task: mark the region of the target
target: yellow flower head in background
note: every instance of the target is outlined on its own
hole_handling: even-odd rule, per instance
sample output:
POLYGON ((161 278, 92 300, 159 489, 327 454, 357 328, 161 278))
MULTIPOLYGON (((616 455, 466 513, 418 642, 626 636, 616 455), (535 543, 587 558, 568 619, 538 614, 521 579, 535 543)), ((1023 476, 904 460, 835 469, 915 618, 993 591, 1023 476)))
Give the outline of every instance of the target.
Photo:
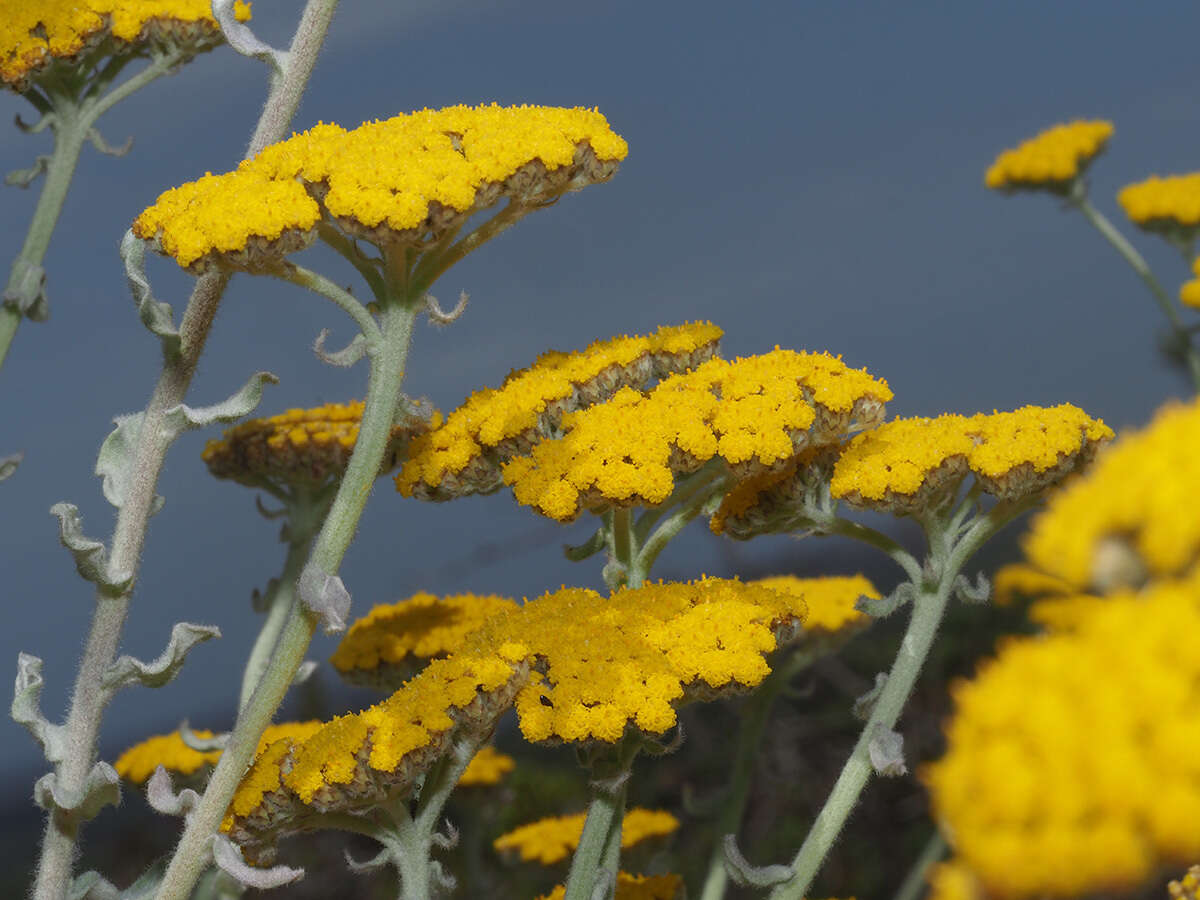
POLYGON ((859 598, 880 599, 881 595, 866 576, 860 574, 851 576, 827 576, 804 578, 791 575, 774 576, 757 579, 747 583, 786 593, 793 593, 803 598, 808 609, 804 623, 805 631, 811 634, 851 633, 868 624, 872 618, 855 607, 859 598))
POLYGON ((850 430, 874 425, 882 418, 884 405, 893 396, 886 383, 829 355, 776 349, 771 353, 733 360, 713 359, 686 373, 669 377, 644 394, 626 387, 606 402, 562 417, 563 436, 536 444, 528 455, 514 458, 502 469, 517 501, 559 521, 571 521, 585 508, 596 513, 612 506, 653 506, 666 501, 674 489, 676 476, 693 472, 714 458, 738 478, 781 467, 805 447, 837 442, 850 430))
POLYGON ((723 331, 708 321, 675 326, 664 326, 647 336, 622 336, 595 342, 583 350, 571 353, 552 351, 542 354, 531 367, 511 372, 499 389, 484 389, 471 394, 439 427, 415 440, 409 449, 409 458, 395 482, 402 495, 428 500, 441 500, 498 490, 502 483, 500 466, 515 455, 528 452, 544 435, 556 433, 565 414, 602 401, 623 387, 641 388, 653 379, 684 371, 712 358, 723 331))
MULTIPOLYGON (((58 62, 70 65, 87 62, 94 66, 99 60, 89 57, 94 50, 103 55, 143 52, 158 44, 169 43, 197 52, 211 49, 224 40, 212 15, 210 0, 65 0, 0 0, 0 82, 19 93, 24 91, 46 70, 58 62)), ((250 19, 250 6, 239 1, 234 8, 239 21, 250 19)))
POLYGON ((559 195, 611 178, 628 147, 597 110, 531 106, 505 107, 492 105, 425 110, 369 123, 351 130, 325 123, 265 149, 230 173, 205 177, 165 192, 134 221, 133 232, 196 274, 213 264, 252 271, 277 266, 285 255, 309 245, 323 216, 348 234, 386 248, 427 248, 455 232, 473 215, 504 200, 524 211, 546 205, 559 195))
MULTIPOLYGON (((215 766, 221 755, 221 750, 201 751, 188 746, 179 731, 151 737, 129 748, 120 755, 113 766, 122 778, 137 784, 145 782, 160 764, 169 772, 186 776, 191 775, 207 766, 215 766)), ((317 730, 322 723, 315 721, 282 723, 268 726, 260 740, 257 752, 261 752, 266 746, 285 737, 300 739, 317 730)), ((213 738, 214 733, 200 728, 192 733, 202 740, 213 738)))
POLYGON ((1192 265, 1193 274, 1195 278, 1183 284, 1180 289, 1180 299, 1183 304, 1193 308, 1200 309, 1200 257, 1193 260, 1192 265))
MULTIPOLYGON (((495 839, 493 846, 498 853, 514 856, 525 862, 535 861, 542 865, 552 865, 568 858, 578 845, 586 819, 586 812, 573 815, 545 818, 519 827, 495 839)), ((679 828, 680 821, 668 811, 634 807, 626 812, 622 821, 621 848, 626 849, 646 840, 671 834, 679 828)))
POLYGON ((938 863, 931 867, 926 877, 929 889, 924 900, 987 900, 977 879, 967 866, 955 858, 938 863))
POLYGON ((1099 446, 1113 436, 1104 422, 1090 418, 1076 407, 1065 404, 1050 408, 1027 406, 1012 412, 965 416, 948 414, 935 418, 898 419, 855 437, 836 462, 830 486, 832 495, 855 506, 911 515, 930 508, 952 497, 967 474, 973 475, 982 490, 1004 500, 1020 499, 1043 491, 1089 463, 1099 446))
POLYGON ((1099 603, 1069 631, 1009 640, 972 680, 954 686, 956 711, 947 728, 948 752, 925 772, 936 814, 960 861, 978 878, 987 895, 1010 898, 1071 897, 1124 892, 1141 884, 1163 864, 1184 864, 1200 856, 1200 832, 1194 827, 1200 803, 1200 722, 1195 702, 1200 693, 1200 660, 1192 636, 1200 632, 1200 572, 1185 579, 1156 583, 1140 593, 1121 591, 1099 603))
POLYGON ((1130 219, 1140 227, 1148 231, 1181 236, 1194 235, 1196 227, 1200 227, 1200 172, 1163 177, 1153 176, 1144 181, 1126 186, 1117 195, 1118 201, 1130 219))
MULTIPOLYGON (((345 404, 328 404, 310 409, 292 409, 274 416, 248 420, 226 430, 221 438, 210 440, 201 454, 213 476, 252 486, 264 484, 318 486, 340 478, 355 447, 364 404, 357 401, 345 404)), ((384 458, 383 472, 395 467, 412 437, 440 424, 440 414, 419 412, 408 416, 392 429, 390 447, 384 458)))
POLYGON ((458 783, 459 787, 484 786, 495 786, 517 766, 514 758, 497 750, 490 744, 479 749, 462 774, 458 783))
POLYGON ((459 594, 442 597, 422 592, 402 601, 374 607, 367 616, 356 621, 346 633, 330 661, 342 676, 351 682, 396 688, 431 659, 448 655, 463 645, 465 637, 479 628, 491 617, 518 607, 514 600, 494 595, 459 594))
MULTIPOLYGON (((614 896, 614 900, 682 900, 686 893, 684 880, 676 874, 652 875, 638 875, 622 871, 618 873, 614 896)), ((565 896, 565 887, 560 885, 548 894, 541 896, 536 900, 562 900, 565 896)))
POLYGON ((1091 162, 1104 148, 1113 131, 1113 124, 1103 120, 1088 121, 1080 120, 1049 128, 1015 148, 1002 152, 986 172, 985 183, 988 188, 1003 190, 1030 189, 1065 193, 1091 162))
POLYGON ((1127 432, 1099 457, 1088 473, 1050 498, 1046 510, 1035 518, 1023 543, 1028 560, 1041 570, 1064 580, 1076 590, 1094 589, 1104 592, 1115 587, 1140 584, 1147 576, 1174 576, 1190 568, 1200 551, 1200 520, 1192 498, 1200 494, 1200 455, 1194 451, 1200 444, 1200 401, 1164 406, 1145 430, 1127 432))

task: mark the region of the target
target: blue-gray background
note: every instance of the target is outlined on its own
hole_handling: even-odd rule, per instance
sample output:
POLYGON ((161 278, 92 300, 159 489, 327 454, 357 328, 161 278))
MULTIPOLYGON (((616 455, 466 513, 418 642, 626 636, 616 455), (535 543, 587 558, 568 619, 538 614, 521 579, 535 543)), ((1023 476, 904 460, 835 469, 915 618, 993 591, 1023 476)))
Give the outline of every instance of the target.
MULTIPOLYGON (((425 106, 487 102, 597 106, 630 144, 630 155, 611 184, 593 187, 530 218, 447 274, 436 292, 448 304, 465 288, 473 301, 459 324, 417 333, 407 388, 446 409, 548 348, 575 349, 595 339, 703 317, 723 326, 727 356, 784 346, 835 352, 891 381, 896 414, 963 412, 1071 401, 1121 427, 1142 422, 1157 403, 1186 389, 1154 352, 1160 316, 1132 272, 1084 221, 1045 196, 1002 197, 984 190, 981 176, 996 152, 1055 122, 1077 117, 1111 118, 1117 135, 1091 177, 1096 203, 1124 226, 1113 196, 1121 185, 1149 174, 1188 171, 1196 165, 1200 10, 1189 2, 1127 3, 889 4, 573 2, 344 2, 294 126, 332 120, 348 126, 425 106)), ((0 454, 25 450, 25 463, 0 489, 0 558, 6 611, 0 658, 12 673, 18 650, 45 658, 47 713, 63 714, 91 611, 92 591, 75 574, 47 509, 61 499, 79 505, 88 534, 108 538, 114 518, 91 468, 112 416, 142 408, 158 371, 158 344, 137 324, 115 249, 130 220, 164 189, 237 162, 264 97, 264 68, 223 48, 123 102, 101 122, 110 143, 137 137, 130 156, 112 160, 87 149, 47 259, 52 320, 22 326, 0 378, 0 454)), ((250 491, 210 479, 198 456, 207 434, 193 433, 174 445, 159 484, 167 506, 152 522, 124 649, 144 658, 156 655, 176 620, 218 624, 225 636, 196 650, 180 678, 164 690, 128 690, 111 703, 101 734, 104 756, 179 722, 227 727, 243 660, 257 626, 247 599, 282 563, 275 525, 255 516, 250 491)), ((555 548, 586 535, 586 523, 559 530, 501 495, 436 506, 403 500, 381 480, 342 571, 359 611, 420 589, 534 595, 565 582, 598 585, 598 564, 570 566, 555 548)), ((265 279, 237 276, 229 288, 190 397, 192 404, 216 402, 261 368, 281 377, 259 408, 263 413, 362 396, 366 369, 335 370, 317 363, 308 347, 320 328, 332 327, 336 345, 352 334, 342 314, 316 297, 265 279)), ((696 525, 662 559, 664 574, 726 573, 759 563, 819 572, 824 547, 766 538, 749 545, 722 544, 696 525)), ((42 764, 29 737, 7 719, 0 727, 1 810, 20 816, 42 764)), ((0 232, 11 249, 21 240, 36 194, 6 187, 0 194, 0 232)), ((259 1, 254 8, 260 35, 285 44, 300 3, 259 1)), ((48 142, 0 130, 0 170, 25 167, 48 142)), ((1140 235, 1136 240, 1172 292, 1188 273, 1178 254, 1140 235)), ((191 280, 156 259, 151 271, 158 294, 181 310, 191 280)), ((23 100, 0 97, 0 118, 31 112, 23 100)), ((320 637, 312 655, 325 658, 333 641, 320 637)))

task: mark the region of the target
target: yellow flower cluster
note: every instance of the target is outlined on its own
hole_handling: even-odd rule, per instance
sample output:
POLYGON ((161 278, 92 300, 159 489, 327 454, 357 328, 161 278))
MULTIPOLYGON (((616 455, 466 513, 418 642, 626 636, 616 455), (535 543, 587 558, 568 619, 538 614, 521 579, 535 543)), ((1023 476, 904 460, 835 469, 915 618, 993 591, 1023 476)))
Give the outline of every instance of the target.
POLYGON ((663 327, 648 336, 623 336, 595 342, 582 351, 567 353, 551 351, 540 356, 531 367, 511 372, 500 388, 475 391, 432 432, 415 440, 409 450, 409 459, 396 479, 397 489, 404 495, 433 501, 493 491, 501 485, 500 465, 515 455, 527 452, 542 436, 556 432, 564 414, 604 400, 622 387, 642 387, 651 380, 689 369, 713 357, 723 331, 708 321, 663 327))
MULTIPOLYGON (((108 42, 105 49, 112 53, 132 52, 140 47, 169 40, 200 50, 207 49, 222 39, 208 0, 36 0, 0 0, 0 83, 21 93, 40 72, 57 60, 75 61, 84 54, 108 42)), ((250 6, 240 0, 235 5, 235 14, 241 22, 250 18, 250 6)))
POLYGON ((359 811, 411 790, 413 783, 447 752, 458 735, 481 737, 491 732, 500 713, 511 707, 513 694, 524 682, 529 670, 518 657, 477 645, 449 658, 434 660, 402 689, 383 702, 359 713, 337 717, 302 739, 281 738, 262 750, 238 787, 221 828, 241 846, 248 860, 266 863, 273 858, 277 837, 304 828, 310 819, 328 810, 359 811))
POLYGON ((1185 282, 1180 289, 1180 299, 1183 304, 1192 308, 1200 309, 1200 257, 1192 261, 1192 268, 1195 279, 1185 282))
POLYGON ((1168 885, 1168 896, 1174 900, 1200 900, 1200 865, 1192 865, 1180 880, 1172 880, 1168 885))
POLYGON ((1002 152, 986 172, 985 183, 988 188, 1008 190, 1019 189, 1041 189, 1064 192, 1073 180, 1079 176, 1094 157, 1101 152, 1113 132, 1113 125, 1106 121, 1081 121, 1051 127, 1013 149, 1002 152))
POLYGON ((714 358, 689 372, 665 379, 646 394, 624 388, 606 402, 562 417, 563 437, 538 443, 527 456, 518 457, 505 464, 502 475, 519 502, 562 522, 575 518, 583 507, 596 512, 610 506, 655 505, 664 502, 674 490, 675 475, 692 472, 717 457, 739 478, 781 466, 805 447, 839 441, 849 429, 874 425, 883 415, 883 404, 893 396, 886 383, 827 354, 800 353, 778 349, 769 353, 730 361, 714 358))
POLYGON ((969 868, 958 860, 952 859, 933 865, 926 876, 929 887, 925 900, 986 900, 979 882, 969 868))
POLYGON ((804 627, 807 632, 828 634, 853 630, 870 622, 870 617, 855 607, 860 598, 880 599, 881 595, 866 576, 860 574, 851 576, 829 576, 805 578, 790 575, 761 578, 748 583, 786 593, 791 593, 803 598, 807 608, 804 627))
POLYGON ((490 786, 498 784, 504 776, 515 769, 516 763, 512 756, 499 752, 490 744, 479 749, 460 777, 458 784, 465 787, 474 786, 490 786))
POLYGON ((377 605, 363 618, 356 621, 343 638, 330 661, 342 675, 351 681, 395 688, 431 659, 448 655, 461 647, 466 636, 479 628, 490 617, 516 608, 517 604, 511 599, 493 595, 464 594, 441 597, 422 592, 398 603, 377 605))
POLYGON ((1097 603, 1103 602, 1101 597, 1081 593, 1065 580, 1029 565, 1017 563, 1004 566, 993 575, 994 600, 1001 605, 1011 604, 1019 597, 1033 600, 1026 613, 1029 619, 1049 630, 1070 630, 1089 616, 1097 603))
MULTIPOLYGON (((626 873, 622 871, 618 873, 614 896, 614 900, 681 900, 685 895, 685 886, 682 878, 674 874, 655 875, 651 876, 626 873)), ((538 898, 538 900, 562 900, 565 896, 565 887, 560 885, 549 893, 538 898)))
POLYGON ((971 417, 949 414, 934 418, 898 419, 855 437, 837 460, 830 485, 832 495, 856 506, 906 513, 922 510, 952 494, 967 474, 973 474, 983 490, 1007 501, 1038 493, 1090 462, 1099 446, 1113 435, 1104 422, 1090 418, 1081 409, 1065 404, 1049 408, 1027 406, 1010 413, 979 414, 971 417))
POLYGON ((1162 177, 1154 176, 1144 181, 1126 186, 1118 194, 1117 200, 1131 220, 1146 230, 1154 231, 1177 232, 1181 229, 1193 229, 1200 224, 1200 173, 1162 177))
MULTIPOLYGON (((265 483, 316 486, 342 476, 356 443, 364 404, 360 401, 343 404, 329 404, 309 409, 293 409, 271 417, 248 420, 226 430, 221 438, 210 440, 201 454, 213 476, 253 486, 265 483)), ((414 416, 392 428, 390 448, 384 458, 383 471, 393 468, 412 437, 440 424, 440 414, 435 412, 429 420, 414 416)))
POLYGON ((1193 451, 1200 443, 1200 400, 1184 405, 1167 405, 1144 431, 1126 433, 1098 459, 1086 476, 1066 486, 1049 500, 1046 510, 1034 520, 1023 546, 1031 564, 1070 583, 1076 589, 1094 588, 1103 592, 1115 585, 1137 583, 1146 575, 1172 575, 1187 570, 1200 552, 1200 521, 1191 498, 1200 495, 1200 455, 1193 451))
POLYGON ((955 686, 956 713, 947 730, 948 753, 925 771, 935 810, 960 859, 990 894, 1009 898, 1062 897, 1119 893, 1141 883, 1161 865, 1184 863, 1200 857, 1200 833, 1194 826, 1200 804, 1200 724, 1194 699, 1200 694, 1200 660, 1189 639, 1200 630, 1199 571, 1180 581, 1162 581, 1139 593, 1121 591, 1099 603, 1072 630, 1010 640, 973 680, 955 686))
MULTIPOLYGON (((182 775, 191 775, 203 767, 216 765, 221 754, 221 750, 199 751, 186 745, 179 731, 151 737, 124 751, 113 766, 122 778, 137 784, 145 782, 160 764, 170 772, 182 775)), ((322 723, 315 721, 282 723, 268 726, 260 740, 258 753, 270 744, 285 737, 301 740, 318 729, 322 723)), ((211 731, 200 729, 193 732, 200 740, 214 737, 211 731)))
MULTIPOLYGON (((577 847, 585 824, 586 812, 574 815, 546 818, 517 828, 496 839, 492 845, 497 852, 514 855, 524 862, 535 861, 543 865, 552 865, 566 859, 577 847)), ((668 835, 676 831, 680 823, 674 815, 666 811, 632 808, 625 813, 621 833, 621 847, 628 848, 647 839, 668 835)))
POLYGON ((609 179, 628 148, 597 110, 528 106, 493 106, 459 106, 416 112, 366 124, 348 131, 334 124, 322 124, 268 148, 232 172, 203 178, 166 192, 134 221, 133 232, 145 240, 156 240, 161 250, 192 271, 201 271, 215 260, 228 267, 254 269, 269 267, 313 239, 315 226, 325 212, 349 234, 380 245, 423 247, 456 230, 475 213, 506 199, 520 207, 536 208, 564 192, 609 179))

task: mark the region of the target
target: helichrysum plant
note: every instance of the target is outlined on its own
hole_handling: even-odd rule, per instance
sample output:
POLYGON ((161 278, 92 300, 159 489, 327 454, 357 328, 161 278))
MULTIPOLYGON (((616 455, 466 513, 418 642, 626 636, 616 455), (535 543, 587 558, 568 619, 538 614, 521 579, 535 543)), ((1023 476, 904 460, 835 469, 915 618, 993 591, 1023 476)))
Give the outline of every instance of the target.
MULTIPOLYGON (((562 867, 542 896, 570 900, 718 900, 733 882, 772 900, 803 899, 872 776, 902 777, 914 766, 897 725, 951 602, 982 603, 993 593, 988 577, 970 571, 972 555, 1006 524, 1045 504, 1025 542, 1027 563, 1001 571, 995 587, 1006 603, 1033 596, 1031 636, 1008 639, 972 680, 956 684, 945 756, 920 768, 940 830, 905 881, 907 898, 926 878, 938 898, 1067 897, 1128 890, 1200 858, 1194 814, 1200 800, 1195 698, 1200 677, 1187 637, 1200 627, 1199 531, 1188 507, 1199 418, 1194 404, 1168 407, 1145 432, 1123 436, 1073 404, 889 418, 889 383, 827 351, 778 346, 732 360, 720 354, 721 327, 706 321, 666 324, 649 334, 604 338, 576 351, 550 350, 443 414, 402 392, 418 319, 456 320, 430 293, 454 264, 530 214, 614 176, 629 147, 597 109, 485 104, 418 110, 349 127, 321 122, 288 136, 289 123, 336 3, 310 0, 287 53, 256 38, 240 3, 8 4, 0 74, 56 131, 56 155, 17 180, 48 175, 43 200, 5 291, 6 348, 19 317, 45 313, 41 259, 76 158, 102 109, 143 83, 222 41, 272 66, 272 90, 242 163, 150 196, 121 243, 121 258, 141 321, 160 344, 164 369, 144 411, 118 417, 96 463, 118 522, 108 543, 86 537, 74 506, 57 504, 61 539, 98 601, 68 718, 59 724, 41 713, 42 660, 21 654, 13 710, 53 764, 33 791, 48 820, 33 897, 228 898, 302 879, 288 839, 299 832, 350 831, 376 842, 375 857, 348 860, 347 897, 356 873, 388 868, 403 900, 449 895, 510 896, 502 856, 562 867), (95 752, 101 712, 118 688, 164 685, 215 627, 179 622, 161 656, 149 663, 117 654, 164 455, 182 430, 226 424, 201 454, 210 474, 253 489, 261 515, 282 521, 283 565, 254 603, 263 614, 227 733, 187 727, 141 740, 108 765, 95 752), (501 492, 558 524, 587 518, 592 535, 565 553, 576 563, 596 559, 604 591, 569 585, 532 597, 422 591, 355 616, 341 566, 373 486, 386 473, 397 490, 380 501, 408 506, 501 492), (791 858, 767 865, 740 834, 771 705, 800 675, 901 610, 909 619, 893 663, 845 713, 862 721, 857 741, 791 858), (234 275, 279 278, 333 303, 358 329, 344 349, 313 348, 322 360, 344 368, 366 360, 363 398, 248 419, 274 375, 259 371, 225 402, 193 406, 184 401, 225 285, 234 275), (695 884, 639 850, 668 846, 688 830, 687 810, 639 806, 634 777, 686 742, 679 713, 741 697, 740 733, 720 754, 729 778, 695 884), (898 584, 883 592, 862 574, 656 578, 661 551, 696 518, 730 541, 774 533, 850 537, 892 561, 898 584), (122 783, 183 824, 176 851, 126 888, 73 869, 80 829, 120 795, 122 783), (379 691, 378 702, 316 721, 271 723, 289 687, 319 664, 303 660, 317 627, 343 636, 328 664, 347 680, 379 691), (574 755, 587 807, 543 808, 516 828, 499 829, 494 801, 473 799, 538 771, 521 744, 574 755), (151 287, 146 251, 163 255, 197 280, 180 322, 151 287), (358 294, 300 261, 316 242, 331 248, 360 278, 358 294), (874 525, 880 514, 914 521, 924 539, 914 549, 874 525), (114 80, 130 61, 146 58, 141 74, 114 80), (478 859, 495 853, 486 884, 478 859), (472 862, 453 853, 461 836, 472 862)), ((1114 132, 1107 121, 1059 125, 997 158, 985 181, 997 191, 1047 191, 1082 211, 1140 272, 1172 324, 1172 351, 1200 382, 1200 362, 1179 312, 1134 249, 1088 201, 1085 174, 1114 132)), ((1190 175, 1130 185, 1119 200, 1134 222, 1191 253, 1200 212, 1190 175)), ((1183 874, 1171 896, 1194 896, 1194 874, 1183 874)))

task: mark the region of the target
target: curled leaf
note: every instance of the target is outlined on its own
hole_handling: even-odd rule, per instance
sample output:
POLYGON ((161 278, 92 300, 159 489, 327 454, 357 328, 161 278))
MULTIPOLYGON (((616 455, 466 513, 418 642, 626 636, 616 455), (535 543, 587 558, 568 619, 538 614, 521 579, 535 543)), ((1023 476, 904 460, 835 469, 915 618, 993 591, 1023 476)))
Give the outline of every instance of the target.
POLYGON ((902 582, 889 595, 878 599, 865 596, 860 597, 854 605, 857 610, 878 619, 883 618, 890 615, 904 605, 913 601, 917 593, 915 588, 911 582, 902 582))
POLYGON ((187 653, 197 644, 215 637, 220 637, 220 630, 214 626, 203 626, 185 622, 174 624, 168 645, 160 655, 148 664, 128 655, 122 655, 109 666, 103 677, 103 686, 111 692, 135 683, 150 687, 160 687, 173 679, 184 662, 187 653))
MULTIPOLYGON (((125 503, 132 477, 133 461, 145 413, 140 413, 121 415, 114 418, 115 429, 107 436, 101 446, 94 471, 102 480, 102 488, 107 502, 120 509, 125 503)), ((162 506, 162 498, 156 495, 152 511, 156 512, 162 506)))
POLYGON ((456 305, 451 311, 447 312, 442 309, 435 297, 428 295, 423 297, 430 323, 435 326, 444 326, 452 323, 462 316, 470 299, 466 291, 462 291, 456 305))
POLYGON ((14 697, 11 707, 11 718, 30 732, 42 748, 45 758, 52 763, 60 762, 65 756, 65 730, 63 726, 49 722, 40 711, 40 700, 44 682, 42 674, 43 661, 38 657, 22 652, 18 656, 18 672, 15 680, 14 697))
POLYGON ((604 529, 597 529, 586 541, 579 545, 571 545, 567 544, 563 546, 564 554, 569 561, 581 561, 586 559, 605 548, 606 544, 604 529))
POLYGON ((301 604, 321 621, 326 633, 331 634, 344 631, 351 604, 351 597, 340 577, 322 571, 314 563, 309 563, 304 569, 298 581, 297 591, 301 604))
POLYGON ((955 596, 964 603, 979 604, 988 602, 992 594, 992 586, 990 581, 983 572, 979 572, 973 586, 965 575, 958 575, 954 582, 953 588, 955 596))
POLYGON ((94 127, 88 129, 86 137, 93 147, 103 154, 115 157, 122 157, 130 151, 133 145, 133 136, 128 137, 124 144, 115 147, 109 144, 98 129, 94 127))
POLYGON ((61 785, 56 773, 47 773, 34 784, 34 802, 46 811, 55 810, 68 814, 80 821, 92 820, 106 805, 118 805, 120 801, 120 778, 110 764, 100 761, 95 764, 89 772, 82 788, 77 790, 69 789, 61 785))
POLYGON ((361 862, 354 859, 349 850, 343 850, 346 866, 355 874, 365 874, 376 871, 390 864, 392 856, 392 850, 386 846, 373 857, 361 862))
POLYGON ((23 453, 17 453, 6 456, 0 458, 0 481, 7 479, 15 472, 23 458, 23 453))
POLYGON ((216 734, 209 738, 202 738, 190 729, 189 722, 185 719, 180 725, 178 730, 181 739, 186 746, 199 752, 210 752, 214 750, 223 750, 227 744, 230 737, 229 732, 216 734))
POLYGON ((220 26, 227 42, 237 53, 250 57, 259 59, 270 66, 275 75, 281 75, 287 65, 289 53, 274 48, 259 39, 248 25, 237 20, 234 9, 234 0, 213 0, 212 11, 214 17, 220 26))
POLYGON ((313 346, 313 351, 322 362, 336 367, 347 368, 351 367, 363 358, 366 352, 367 343, 365 338, 361 333, 354 336, 348 345, 339 351, 325 351, 325 341, 330 333, 328 329, 322 329, 315 340, 313 346))
POLYGON ((179 354, 181 338, 174 324, 172 307, 167 303, 155 300, 145 270, 146 243, 134 236, 132 231, 127 231, 121 240, 120 253, 124 265, 129 288, 138 310, 139 317, 145 327, 160 339, 165 356, 173 357, 179 354))
POLYGON ((868 755, 875 770, 880 776, 891 777, 903 775, 908 772, 903 755, 903 736, 893 730, 884 727, 881 723, 877 723, 868 745, 868 755))
POLYGON ((260 371, 251 376, 241 388, 222 402, 208 406, 194 408, 182 403, 166 411, 163 426, 170 434, 172 439, 187 429, 202 427, 217 423, 230 423, 252 412, 261 400, 264 384, 278 384, 278 378, 270 372, 260 371))
POLYGON ((27 168, 13 170, 7 173, 4 180, 7 185, 23 188, 29 187, 37 178, 48 170, 51 157, 47 155, 38 155, 33 165, 27 168))
POLYGON ((26 317, 34 321, 44 321, 49 315, 48 301, 45 290, 45 270, 39 265, 33 264, 23 257, 18 257, 14 263, 10 277, 3 294, 3 303, 13 306, 26 317))
POLYGON ((293 686, 299 685, 304 683, 311 677, 318 667, 318 663, 313 660, 305 660, 300 664, 292 681, 293 686))
POLYGON ((109 570, 106 548, 101 542, 90 539, 83 535, 77 507, 68 503, 57 503, 49 511, 59 519, 61 542, 73 556, 78 574, 86 580, 95 584, 104 593, 114 596, 122 594, 130 588, 134 575, 127 571, 113 572, 109 570))
POLYGON ((266 890, 296 881, 303 877, 305 873, 303 869, 295 869, 280 865, 269 868, 252 867, 245 862, 240 849, 223 834, 217 834, 212 837, 212 851, 215 864, 243 885, 261 890, 266 890))
POLYGON ((873 687, 855 699, 852 710, 854 717, 864 722, 869 719, 879 696, 887 682, 887 673, 880 672, 876 674, 873 687))
POLYGON ((758 867, 751 865, 738 848, 735 835, 728 834, 723 837, 722 846, 725 867, 731 880, 737 885, 761 888, 770 888, 787 882, 794 876, 793 868, 780 864, 758 867))
POLYGON ((153 809, 166 815, 187 817, 199 802, 200 796, 194 789, 186 788, 176 793, 173 788, 170 776, 163 765, 159 765, 147 784, 147 799, 153 809))

